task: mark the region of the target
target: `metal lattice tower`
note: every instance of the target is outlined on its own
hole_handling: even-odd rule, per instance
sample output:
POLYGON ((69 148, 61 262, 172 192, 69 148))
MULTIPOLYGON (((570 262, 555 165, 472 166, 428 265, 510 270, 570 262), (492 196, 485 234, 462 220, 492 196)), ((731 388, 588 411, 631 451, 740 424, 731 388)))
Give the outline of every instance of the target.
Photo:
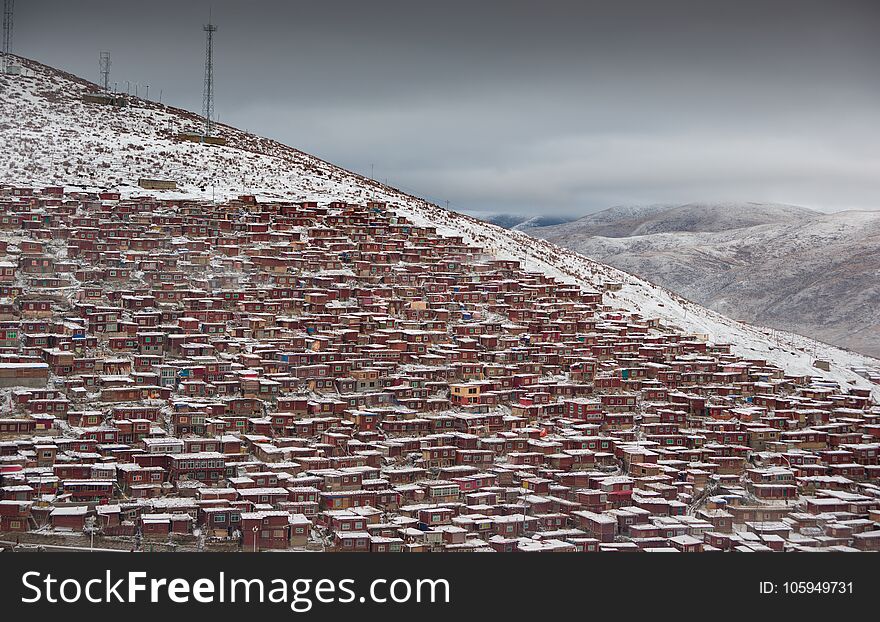
POLYGON ((101 51, 100 54, 99 63, 100 83, 104 92, 109 92, 109 81, 111 61, 109 51, 101 51))
POLYGON ((205 123, 204 130, 204 136, 211 136, 214 112, 213 71, 213 36, 217 29, 215 25, 211 24, 209 16, 209 23, 202 28, 206 33, 206 43, 205 66, 203 94, 203 114, 205 123))
POLYGON ((10 53, 13 25, 14 0, 4 0, 3 21, 3 52, 2 67, 3 73, 7 72, 10 62, 10 53))

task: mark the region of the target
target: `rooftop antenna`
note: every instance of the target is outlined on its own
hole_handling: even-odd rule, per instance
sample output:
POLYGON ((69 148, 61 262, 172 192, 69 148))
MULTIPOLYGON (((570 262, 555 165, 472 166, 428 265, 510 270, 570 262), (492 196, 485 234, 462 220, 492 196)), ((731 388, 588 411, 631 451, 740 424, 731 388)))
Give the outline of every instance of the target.
POLYGON ((214 110, 213 75, 213 34, 217 31, 217 27, 211 23, 211 14, 209 9, 209 23, 203 26, 206 36, 205 70, 204 75, 203 100, 203 114, 205 122, 204 131, 204 137, 211 136, 214 110))
POLYGON ((99 63, 100 83, 104 92, 109 92, 109 81, 111 60, 110 60, 110 51, 100 51, 99 63))
POLYGON ((3 29, 3 56, 2 67, 3 73, 7 73, 10 65, 10 53, 13 25, 14 0, 4 0, 3 21, 2 25, 3 29))

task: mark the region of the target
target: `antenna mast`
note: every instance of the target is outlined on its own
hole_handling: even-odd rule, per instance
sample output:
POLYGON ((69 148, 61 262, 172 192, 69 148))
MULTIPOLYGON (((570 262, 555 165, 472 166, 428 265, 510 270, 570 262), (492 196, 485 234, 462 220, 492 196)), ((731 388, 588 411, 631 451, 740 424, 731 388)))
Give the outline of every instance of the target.
POLYGON ((100 54, 99 64, 100 82, 104 92, 109 92, 109 80, 111 60, 110 59, 110 51, 101 51, 100 54))
POLYGON ((13 25, 14 0, 4 0, 3 21, 2 25, 3 29, 3 52, 2 69, 3 73, 7 73, 10 65, 10 53, 13 25))
POLYGON ((213 74, 213 34, 217 31, 217 27, 211 23, 211 18, 209 12, 209 23, 203 26, 206 36, 205 72, 204 76, 203 99, 203 114, 205 123, 204 132, 205 137, 211 136, 213 123, 214 111, 213 74))

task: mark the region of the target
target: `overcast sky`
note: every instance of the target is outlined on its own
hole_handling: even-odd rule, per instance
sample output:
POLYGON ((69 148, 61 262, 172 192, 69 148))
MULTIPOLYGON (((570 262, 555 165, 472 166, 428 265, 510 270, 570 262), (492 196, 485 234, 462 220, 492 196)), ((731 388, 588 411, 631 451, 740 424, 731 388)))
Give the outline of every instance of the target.
MULTIPOLYGON (((725 200, 785 202, 826 210, 880 207, 880 2, 791 0, 591 1, 445 0, 441 2, 338 0, 331 2, 214 0, 216 113, 221 121, 274 138, 353 170, 387 180, 393 185, 470 213, 582 214, 614 205, 725 200)), ((99 49, 112 51, 112 82, 150 84, 150 97, 200 112, 208 1, 30 0, 16 3, 13 51, 97 81, 99 49)))

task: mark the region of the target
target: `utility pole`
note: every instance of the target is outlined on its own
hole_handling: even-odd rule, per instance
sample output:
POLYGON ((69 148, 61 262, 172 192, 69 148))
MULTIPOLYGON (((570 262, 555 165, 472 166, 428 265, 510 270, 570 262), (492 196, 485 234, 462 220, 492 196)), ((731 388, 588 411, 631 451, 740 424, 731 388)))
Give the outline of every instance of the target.
POLYGON ((109 51, 101 51, 99 58, 99 65, 100 83, 104 92, 109 92, 109 81, 111 61, 109 51))
POLYGON ((204 73, 203 98, 204 137, 210 136, 212 132, 212 125, 214 113, 214 96, 213 73, 213 35, 217 31, 217 27, 211 23, 211 17, 209 12, 209 23, 203 26, 206 36, 205 68, 204 73))
POLYGON ((2 21, 3 35, 3 50, 2 71, 4 74, 8 72, 10 64, 10 54, 13 26, 14 0, 4 0, 3 23, 2 21))

